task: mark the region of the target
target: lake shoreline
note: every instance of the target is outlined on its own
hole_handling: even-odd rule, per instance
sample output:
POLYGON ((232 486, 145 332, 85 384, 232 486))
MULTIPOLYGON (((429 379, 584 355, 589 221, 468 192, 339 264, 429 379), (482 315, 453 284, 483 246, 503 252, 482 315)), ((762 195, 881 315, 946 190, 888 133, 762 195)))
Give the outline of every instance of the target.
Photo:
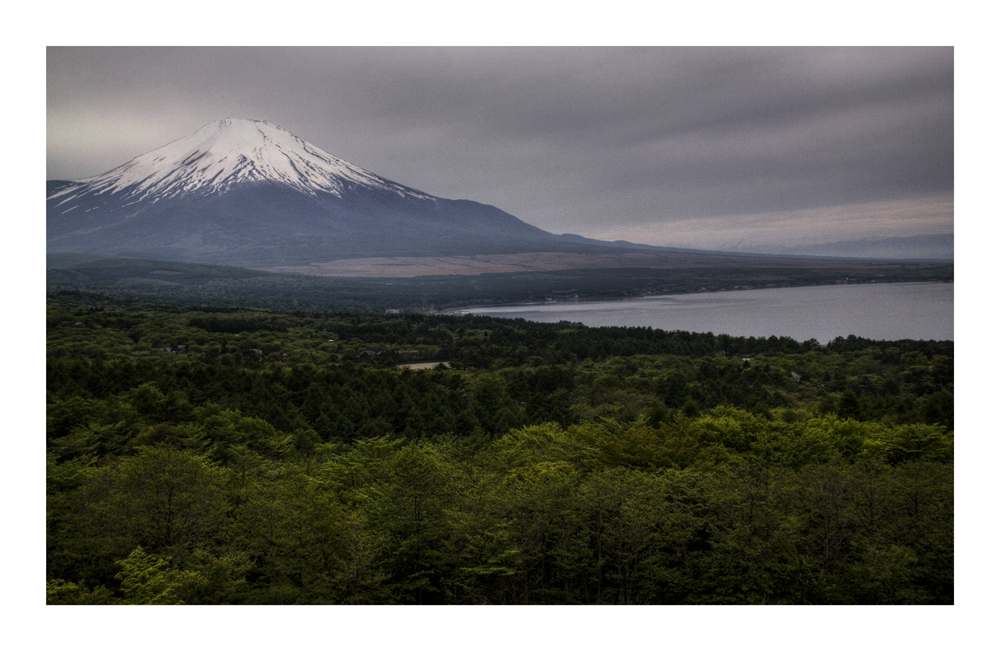
POLYGON ((511 308, 600 303, 614 303, 637 300, 663 298, 677 296, 703 295, 779 289, 795 289, 811 287, 846 287, 884 285, 919 285, 954 284, 954 280, 913 280, 905 281, 871 282, 873 281, 791 285, 785 285, 770 287, 740 287, 716 290, 698 290, 671 292, 666 294, 646 294, 613 298, 590 298, 548 299, 544 301, 528 302, 479 304, 441 310, 435 313, 453 316, 461 316, 472 314, 471 310, 478 310, 498 308, 511 308))
POLYGON ((954 282, 922 281, 918 282, 854 283, 662 294, 609 300, 580 300, 468 308, 455 313, 551 323, 564 321, 594 327, 638 327, 669 331, 722 334, 740 337, 787 337, 800 341, 814 340, 825 344, 839 337, 855 336, 875 340, 921 340, 954 341, 954 282))

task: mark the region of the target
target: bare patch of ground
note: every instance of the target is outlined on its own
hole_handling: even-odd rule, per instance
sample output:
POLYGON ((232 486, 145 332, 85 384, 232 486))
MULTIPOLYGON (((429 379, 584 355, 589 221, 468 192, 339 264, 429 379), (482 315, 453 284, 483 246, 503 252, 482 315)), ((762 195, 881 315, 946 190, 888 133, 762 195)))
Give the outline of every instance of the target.
POLYGON ((450 362, 428 362, 426 363, 422 363, 402 364, 397 366, 398 369, 408 368, 414 370, 424 370, 436 368, 438 365, 442 365, 447 368, 450 368, 450 362))

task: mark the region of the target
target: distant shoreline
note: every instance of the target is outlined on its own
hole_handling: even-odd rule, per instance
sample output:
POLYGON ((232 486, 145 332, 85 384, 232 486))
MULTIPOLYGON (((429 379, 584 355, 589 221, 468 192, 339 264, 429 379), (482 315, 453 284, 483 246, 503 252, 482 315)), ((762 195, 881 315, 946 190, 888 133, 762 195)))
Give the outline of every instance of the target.
POLYGON ((444 315, 461 316, 473 314, 470 310, 481 310, 495 308, 541 307, 543 306, 592 303, 614 303, 634 300, 662 298, 674 296, 684 296, 694 294, 717 294, 721 293, 814 287, 821 287, 920 284, 955 284, 953 280, 926 280, 875 282, 857 282, 787 285, 775 287, 742 287, 727 289, 703 291, 697 290, 672 292, 664 294, 649 294, 612 298, 551 299, 546 301, 473 305, 459 308, 450 308, 437 312, 444 315))

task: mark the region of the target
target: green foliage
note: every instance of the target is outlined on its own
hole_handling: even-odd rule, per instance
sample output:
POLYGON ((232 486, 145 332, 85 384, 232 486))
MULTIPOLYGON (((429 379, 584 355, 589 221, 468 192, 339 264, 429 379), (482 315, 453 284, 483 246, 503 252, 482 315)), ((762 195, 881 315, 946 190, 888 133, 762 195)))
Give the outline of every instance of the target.
POLYGON ((171 572, 167 562, 163 559, 153 557, 145 553, 141 547, 137 547, 127 558, 116 562, 122 569, 115 577, 120 580, 124 598, 124 603, 136 605, 177 605, 183 603, 173 591, 182 578, 175 572, 171 572))
POLYGON ((785 340, 415 314, 280 313, 129 305, 78 296, 53 296, 47 323, 47 604, 148 603, 223 604, 455 604, 954 603, 953 370, 951 342, 874 342, 851 337, 822 346, 785 340), (416 371, 396 367, 411 361, 449 361, 450 368, 416 371))
POLYGON ((49 579, 46 583, 46 605, 107 605, 118 603, 112 596, 111 592, 103 586, 96 586, 92 589, 88 590, 77 584, 59 579, 49 579))

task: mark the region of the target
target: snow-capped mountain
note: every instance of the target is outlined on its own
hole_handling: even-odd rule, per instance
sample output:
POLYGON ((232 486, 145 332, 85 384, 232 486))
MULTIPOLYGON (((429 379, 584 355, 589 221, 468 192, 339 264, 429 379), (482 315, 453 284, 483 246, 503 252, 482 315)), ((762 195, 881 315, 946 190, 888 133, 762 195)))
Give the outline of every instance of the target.
POLYGON ((108 172, 78 181, 49 181, 47 197, 48 252, 68 252, 256 266, 326 261, 340 258, 401 255, 446 255, 594 249, 613 245, 554 235, 529 225, 494 207, 474 202, 438 198, 381 177, 342 160, 275 125, 263 121, 226 119, 209 123, 191 135, 136 158, 108 172))
POLYGON ((433 198, 380 177, 335 157, 283 129, 268 122, 226 118, 206 125, 191 135, 136 158, 108 172, 79 181, 54 193, 48 198, 55 201, 54 208, 67 212, 77 206, 79 201, 89 196, 123 196, 133 201, 153 201, 198 193, 203 194, 222 193, 241 185, 265 182, 279 183, 307 194, 327 193, 340 197, 351 188, 363 188, 423 199, 433 198))

